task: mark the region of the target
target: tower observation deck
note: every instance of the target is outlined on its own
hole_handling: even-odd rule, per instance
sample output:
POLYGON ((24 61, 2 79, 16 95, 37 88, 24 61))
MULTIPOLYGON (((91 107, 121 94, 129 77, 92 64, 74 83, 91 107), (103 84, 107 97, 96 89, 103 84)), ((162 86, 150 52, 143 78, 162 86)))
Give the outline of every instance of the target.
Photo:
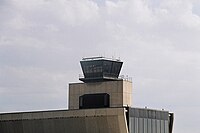
POLYGON ((78 79, 86 83, 89 82, 95 82, 108 81, 112 81, 119 80, 119 77, 118 79, 122 66, 123 62, 122 62, 118 59, 113 59, 102 57, 94 57, 90 58, 83 58, 80 62, 82 69, 84 77, 78 79))

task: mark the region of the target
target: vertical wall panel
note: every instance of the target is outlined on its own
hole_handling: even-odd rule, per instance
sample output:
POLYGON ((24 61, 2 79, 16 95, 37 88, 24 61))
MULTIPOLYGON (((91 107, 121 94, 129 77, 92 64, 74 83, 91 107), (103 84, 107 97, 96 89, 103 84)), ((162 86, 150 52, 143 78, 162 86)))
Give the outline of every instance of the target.
POLYGON ((97 119, 97 125, 101 125, 102 126, 98 126, 98 131, 101 133, 115 132, 115 131, 117 127, 119 131, 120 130, 118 126, 118 124, 117 122, 117 125, 113 124, 114 125, 110 125, 113 123, 110 121, 114 121, 119 122, 118 121, 117 118, 112 117, 114 118, 106 117, 101 117, 97 119), (102 124, 103 123, 105 124, 102 124))
MULTIPOLYGON (((14 132, 13 130, 11 133, 23 133, 23 126, 22 121, 16 121, 12 123, 12 128, 14 128, 14 132)), ((11 130, 12 130, 12 129, 11 128, 11 130)))
POLYGON ((169 128, 168 121, 165 120, 165 133, 169 133, 169 128))
POLYGON ((144 133, 144 127, 143 118, 139 118, 139 126, 138 124, 139 128, 139 133, 144 133))
POLYGON ((3 127, 2 126, 3 122, 0 121, 0 133, 4 132, 3 131, 3 127))
POLYGON ((164 124, 165 126, 164 120, 161 120, 161 133, 165 133, 164 124))
POLYGON ((161 133, 161 129, 160 131, 161 125, 161 121, 160 120, 156 120, 156 123, 157 133, 161 133))
POLYGON ((131 127, 132 127, 130 131, 133 131, 130 133, 134 133, 135 125, 135 118, 133 117, 130 119, 132 120, 131 125, 132 123, 131 127))
POLYGON ((156 133, 156 120, 154 119, 152 119, 152 133, 156 133))
POLYGON ((147 129, 148 127, 148 133, 152 133, 152 120, 150 119, 148 119, 148 124, 147 129))
POLYGON ((6 127, 7 123, 5 122, 1 122, 1 128, 3 129, 0 130, 2 133, 6 133, 7 131, 7 125, 6 127))
POLYGON ((35 126, 34 125, 35 129, 34 128, 35 131, 33 132, 39 133, 43 133, 43 121, 41 120, 35 120, 34 124, 35 126))
POLYGON ((138 118, 135 118, 135 122, 134 129, 135 132, 133 133, 138 133, 138 118))
POLYGON ((26 133, 32 133, 31 130, 31 126, 28 120, 23 120, 22 125, 23 123, 23 132, 26 133))
POLYGON ((147 118, 144 118, 144 133, 147 133, 147 118))
POLYGON ((57 119, 53 120, 55 121, 55 128, 56 126, 55 132, 58 133, 64 133, 64 130, 65 124, 63 120, 64 119, 59 118, 61 119, 57 119))

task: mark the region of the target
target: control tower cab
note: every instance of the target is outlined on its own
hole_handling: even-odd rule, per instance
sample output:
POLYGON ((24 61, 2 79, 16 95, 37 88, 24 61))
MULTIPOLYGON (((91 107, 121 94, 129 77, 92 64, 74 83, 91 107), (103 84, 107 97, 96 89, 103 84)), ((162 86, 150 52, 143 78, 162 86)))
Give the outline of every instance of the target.
POLYGON ((119 74, 122 67, 123 62, 117 59, 113 59, 102 57, 93 57, 91 58, 83 58, 80 62, 84 76, 84 78, 78 78, 82 81, 86 83, 89 82, 109 81, 111 81, 118 80, 119 74))

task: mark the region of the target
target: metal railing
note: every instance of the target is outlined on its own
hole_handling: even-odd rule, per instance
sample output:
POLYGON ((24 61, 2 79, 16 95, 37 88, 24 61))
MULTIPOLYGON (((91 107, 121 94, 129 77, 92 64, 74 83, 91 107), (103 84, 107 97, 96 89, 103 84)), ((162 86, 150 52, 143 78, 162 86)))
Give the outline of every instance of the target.
POLYGON ((132 77, 130 77, 127 75, 121 75, 120 74, 119 79, 123 79, 123 80, 132 82, 132 77))
POLYGON ((97 56, 95 57, 83 57, 82 60, 84 61, 97 60, 103 59, 108 60, 116 61, 120 61, 120 57, 119 59, 112 57, 114 58, 110 58, 102 56, 97 56))
MULTIPOLYGON (((121 75, 117 78, 120 79, 122 79, 123 80, 132 82, 132 77, 130 77, 127 75, 121 75)), ((84 75, 83 74, 79 74, 79 79, 84 78, 84 75)))

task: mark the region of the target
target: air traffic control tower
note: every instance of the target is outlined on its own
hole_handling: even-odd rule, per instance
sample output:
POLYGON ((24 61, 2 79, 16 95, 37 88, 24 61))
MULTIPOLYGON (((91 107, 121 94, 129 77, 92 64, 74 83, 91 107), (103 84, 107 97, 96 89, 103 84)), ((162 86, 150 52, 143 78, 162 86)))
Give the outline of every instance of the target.
POLYGON ((95 57, 91 58, 83 58, 81 62, 80 61, 83 73, 83 77, 78 78, 83 82, 79 83, 73 83, 69 84, 69 104, 68 110, 63 110, 28 112, 8 113, 0 114, 0 133, 172 133, 173 123, 173 113, 169 113, 168 111, 151 109, 143 108, 134 108, 132 101, 132 82, 127 79, 119 78, 120 71, 122 67, 123 62, 119 60, 110 59, 102 57, 95 57))

